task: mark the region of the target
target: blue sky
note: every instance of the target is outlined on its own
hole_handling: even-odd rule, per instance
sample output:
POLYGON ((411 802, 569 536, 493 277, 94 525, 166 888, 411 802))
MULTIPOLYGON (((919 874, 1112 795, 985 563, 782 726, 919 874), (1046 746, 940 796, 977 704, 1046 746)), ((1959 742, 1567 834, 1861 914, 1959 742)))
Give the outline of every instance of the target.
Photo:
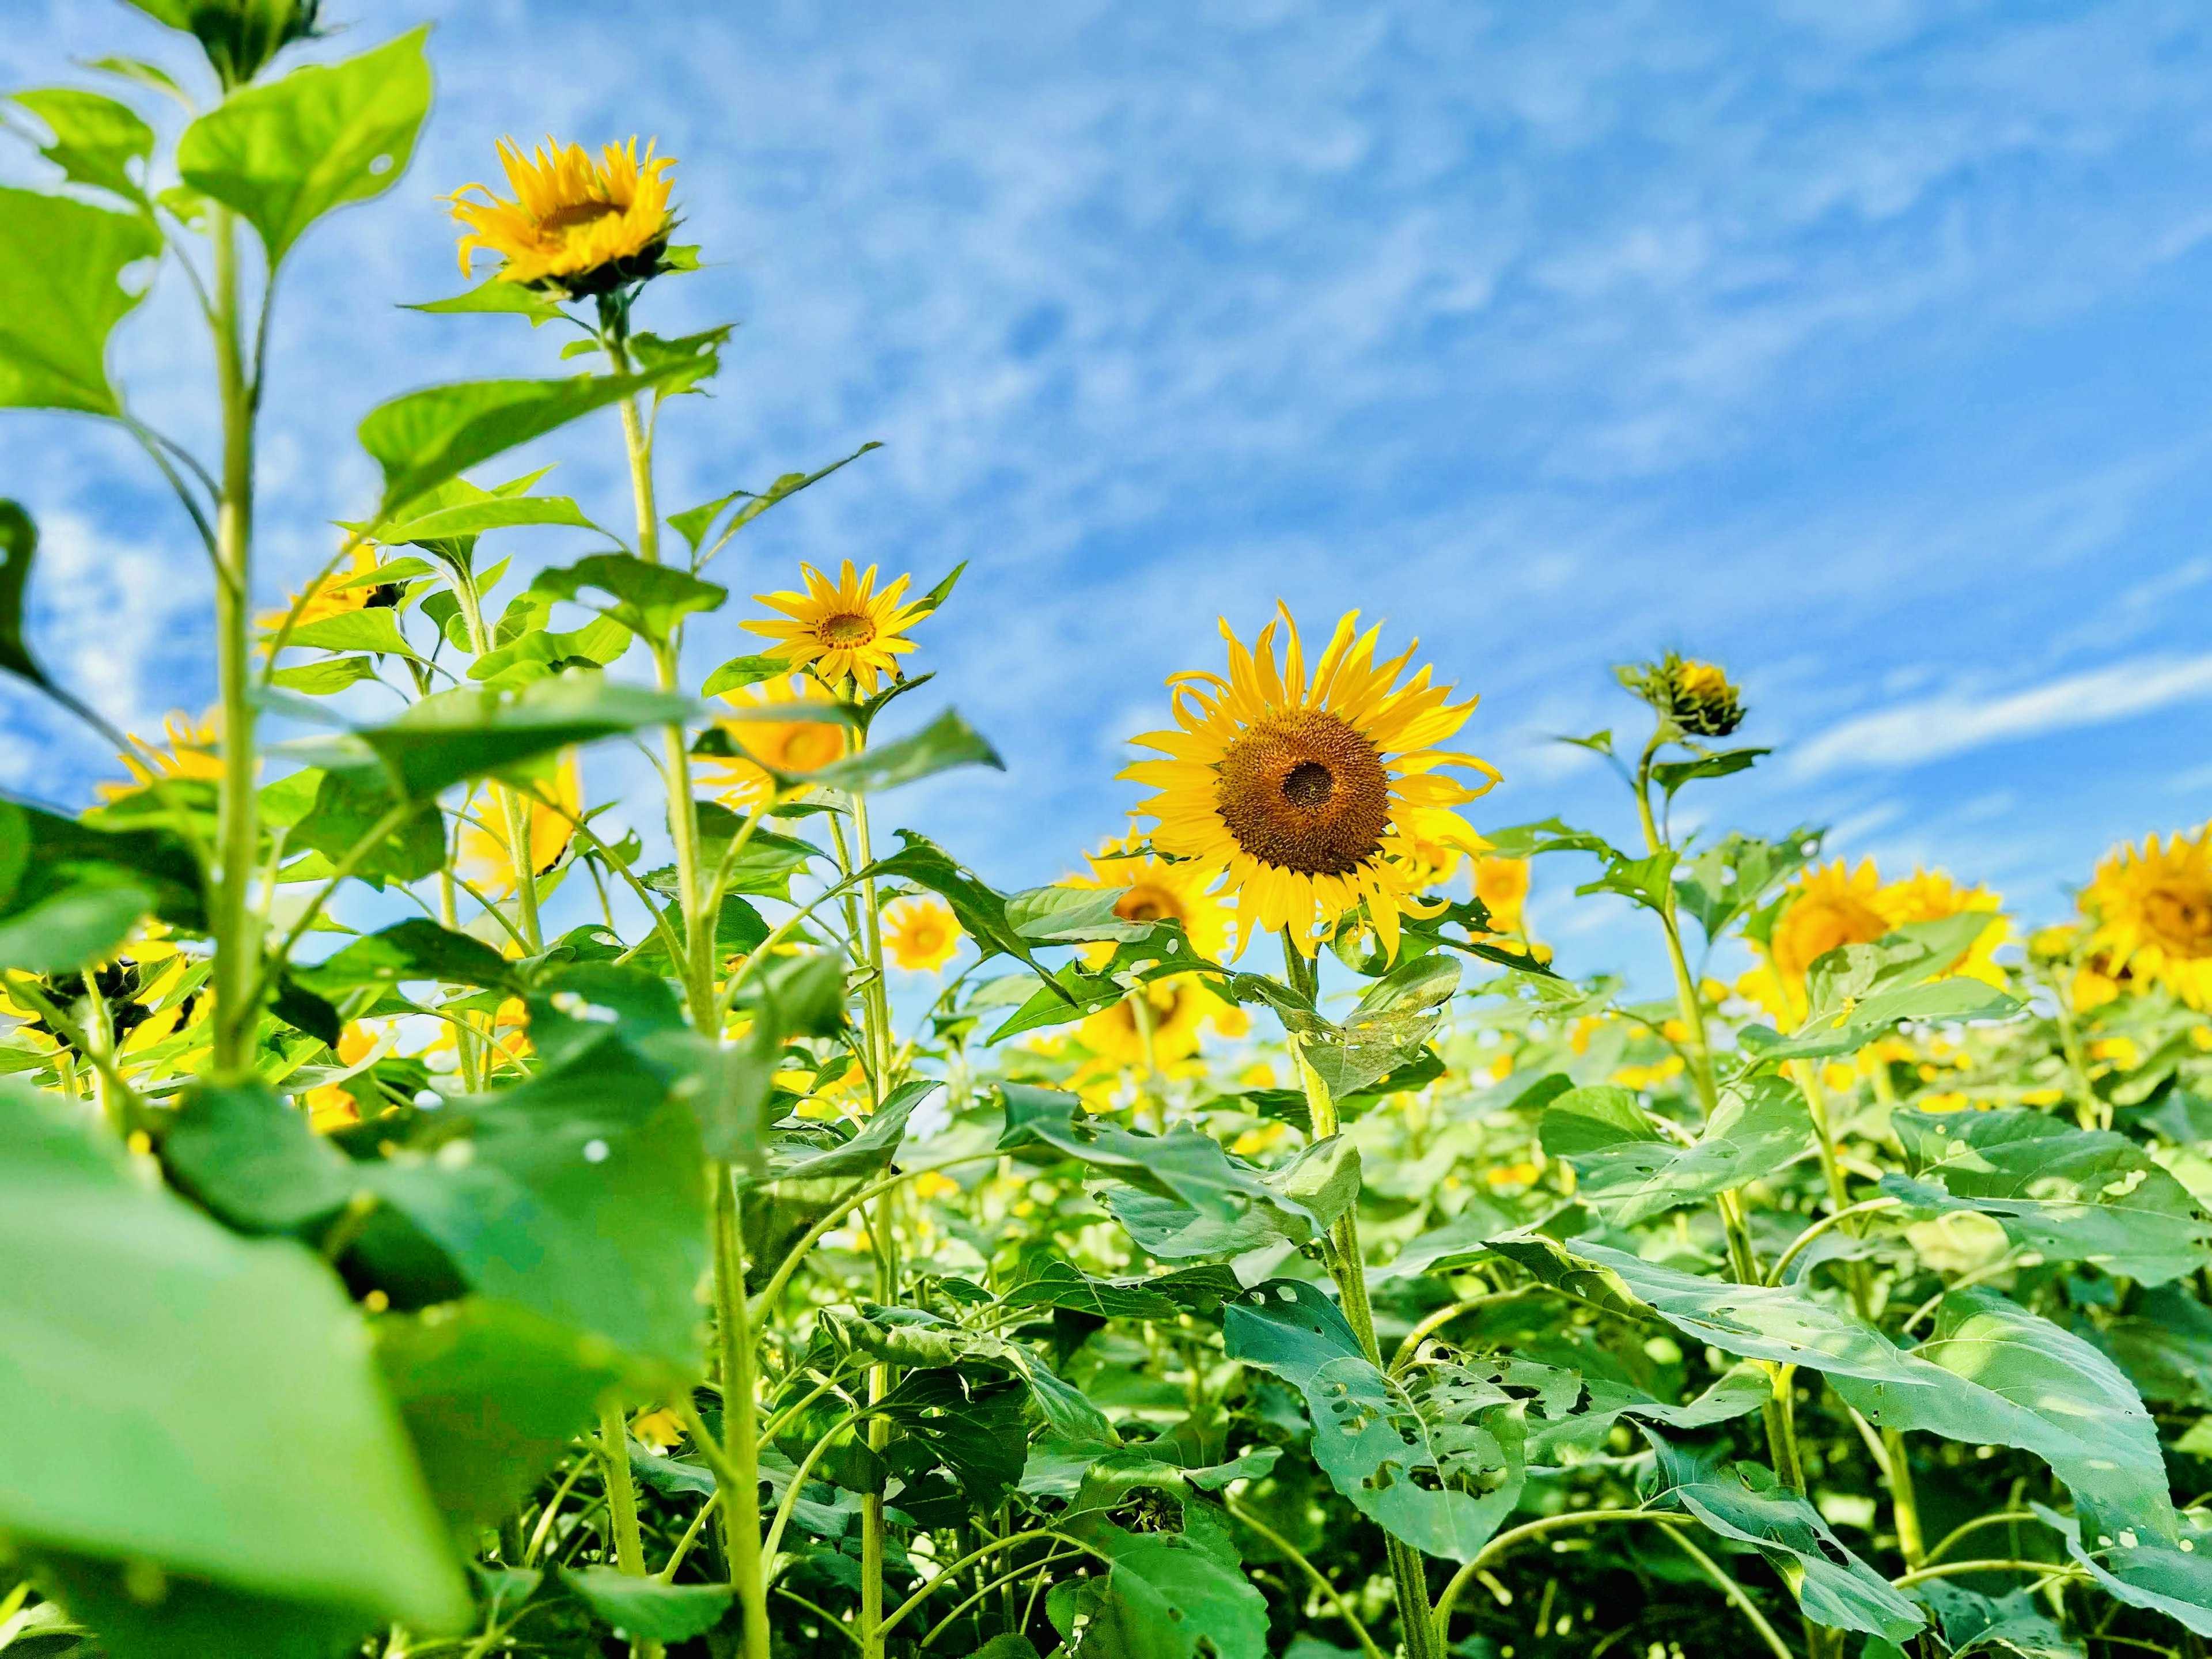
MULTIPOLYGON (((916 787, 895 810, 1009 886, 1053 878, 1122 819, 1124 738, 1161 721, 1166 672, 1218 662, 1217 615, 1250 634, 1281 595, 1316 629, 1358 606, 1483 699, 1465 740, 1506 773, 1479 824, 1561 814, 1627 832, 1602 767, 1550 738, 1636 720, 1607 665, 1672 647, 1723 661, 1743 681, 1770 763, 1710 797, 1718 817, 1752 830, 1828 822, 1841 849, 1990 882, 2030 917, 2051 916, 2114 839, 2200 822, 2212 808, 2212 20, 2184 3, 1650 5, 897 3, 593 5, 481 0, 356 4, 330 56, 432 16, 440 100, 412 171, 391 194, 314 232, 281 296, 264 483, 269 594, 319 563, 374 483, 350 429, 372 403, 438 379, 555 371, 550 337, 504 319, 430 319, 392 307, 459 287, 440 192, 493 173, 495 137, 657 136, 711 269, 655 290, 651 326, 743 322, 714 400, 690 399, 664 424, 664 501, 676 507, 882 440, 887 447, 763 521, 714 573, 743 593, 788 584, 798 559, 970 574, 921 658, 1010 764, 916 787)), ((106 708, 137 722, 207 701, 205 573, 180 526, 114 434, 66 416, 0 421, 0 478, 48 527, 36 625, 54 662, 106 708)), ((120 50, 184 61, 164 32, 99 0, 15 0, 0 64, 11 86, 86 81, 69 59, 120 50)), ((172 294, 127 325, 118 361, 143 412, 181 434, 205 434, 204 352, 172 294)), ((97 751, 9 692, 0 775, 40 795, 81 795, 97 751)), ((1642 960, 1609 908, 1568 897, 1572 866, 1540 875, 1536 920, 1582 969, 1642 960)), ((617 523, 626 507, 611 417, 544 445, 560 488, 617 523)), ((699 670, 744 648, 737 601, 697 631, 699 670)), ((515 534, 519 566, 574 554, 576 543, 515 534)), ((40 176, 16 145, 0 173, 40 176)))

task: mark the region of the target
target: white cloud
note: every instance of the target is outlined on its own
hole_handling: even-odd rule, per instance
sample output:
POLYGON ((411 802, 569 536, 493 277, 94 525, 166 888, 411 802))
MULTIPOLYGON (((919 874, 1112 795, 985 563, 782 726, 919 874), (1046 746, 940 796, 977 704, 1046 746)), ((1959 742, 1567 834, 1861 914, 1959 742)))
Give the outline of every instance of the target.
POLYGON ((2105 724, 2212 694, 2212 653, 2185 659, 2134 659, 1996 697, 1940 696, 1846 720, 1797 748, 1790 763, 1795 775, 1808 778, 1850 769, 1905 768, 1990 744, 2061 730, 2105 724))

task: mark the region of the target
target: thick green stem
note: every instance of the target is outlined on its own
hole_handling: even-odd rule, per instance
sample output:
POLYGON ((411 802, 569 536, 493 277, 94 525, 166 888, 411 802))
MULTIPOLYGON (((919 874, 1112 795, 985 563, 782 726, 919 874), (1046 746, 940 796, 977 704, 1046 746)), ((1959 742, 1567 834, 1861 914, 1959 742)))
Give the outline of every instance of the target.
POLYGON ((744 1265, 739 1199, 727 1170, 714 1165, 714 1277, 723 1401, 723 1453, 732 1471, 732 1487, 724 1494, 722 1532, 731 1583, 741 1604, 744 1652, 750 1659, 767 1659, 770 1650, 758 1503, 758 1442, 752 1338, 744 1288, 744 1265))
POLYGON ((638 1522, 636 1493, 627 1446, 627 1416, 619 1404, 611 1403, 602 1407, 598 1449, 603 1467, 617 1566, 624 1573, 642 1577, 645 1571, 641 1536, 638 1522))
POLYGON ((258 391, 248 379, 239 292, 236 217, 228 208, 211 208, 215 264, 216 346, 223 428, 222 495, 216 514, 216 639, 224 767, 218 806, 218 860, 211 921, 216 951, 213 1070, 218 1079, 242 1079, 251 1069, 261 944, 249 898, 259 848, 251 658, 252 532, 253 508, 254 426, 258 391))
MULTIPOLYGON (((1339 1290, 1345 1316, 1368 1359, 1379 1369, 1383 1363, 1375 1331, 1358 1220, 1358 1196, 1356 1191, 1329 1232, 1329 1267, 1339 1290)), ((1419 1550, 1393 1536, 1388 1539, 1388 1555, 1407 1659, 1437 1659, 1438 1648, 1428 1589, 1425 1562, 1419 1550)), ((1340 1124, 1331 1093, 1294 1036, 1291 1042, 1308 1105, 1315 1141, 1339 1133, 1340 1124)), ((1293 983, 1311 997, 1314 987, 1310 970, 1292 942, 1285 939, 1285 963, 1293 983)))

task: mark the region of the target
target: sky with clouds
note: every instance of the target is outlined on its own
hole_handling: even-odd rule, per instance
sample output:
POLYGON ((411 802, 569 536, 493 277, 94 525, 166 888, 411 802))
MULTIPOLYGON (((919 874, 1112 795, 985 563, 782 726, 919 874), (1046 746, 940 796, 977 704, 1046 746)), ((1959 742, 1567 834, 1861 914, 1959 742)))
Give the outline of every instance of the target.
MULTIPOLYGON (((376 482, 351 428, 373 403, 436 380, 558 372, 551 337, 507 318, 430 318, 395 307, 460 287, 441 193, 495 172, 497 137, 657 137, 709 269, 656 287, 643 320, 662 332, 740 321, 715 397, 673 406, 662 430, 663 501, 678 507, 881 441, 886 447, 748 530, 713 573, 743 594, 789 584, 799 559, 968 576, 918 659, 1009 764, 917 786, 895 810, 1008 886, 1052 878, 1124 820, 1126 737, 1162 722, 1165 674, 1218 662, 1218 616, 1249 636, 1280 597, 1316 632, 1356 607, 1483 699, 1463 741, 1505 772, 1478 824, 1560 815, 1629 834, 1617 784, 1556 735, 1638 723, 1608 665, 1671 647, 1727 663, 1753 708, 1743 737, 1778 753, 1691 809, 1755 830, 1828 823, 1839 849, 1990 882, 2031 917, 2049 917, 2115 839, 2199 823, 2212 811, 2212 17, 2186 3, 1489 4, 849 1, 619 7, 538 0, 331 1, 349 31, 308 55, 362 50, 430 17, 439 103, 398 187, 313 233, 279 295, 263 481, 268 597, 319 564, 376 482)), ((33 616, 50 660, 104 709, 139 724, 210 700, 204 565, 125 441, 83 419, 15 415, 0 422, 0 487, 30 505, 49 538, 33 616)), ((0 65, 9 86, 89 82, 70 60, 120 50, 184 64, 175 37, 101 0, 13 0, 0 65)), ((179 295, 161 290, 119 336, 118 368, 148 419, 204 441, 206 355, 179 295)), ((100 755, 12 692, 0 710, 0 777, 42 797, 81 799, 100 755)), ((1540 874, 1534 918, 1579 969, 1642 960, 1607 903, 1572 901, 1573 864, 1540 874)), ((532 450, 596 516, 627 512, 611 416, 532 450)), ((746 648, 737 600, 694 637, 698 670, 746 648)), ((584 541, 512 532, 518 569, 576 554, 584 541)), ((42 176, 18 143, 0 177, 42 176)), ((617 761, 593 773, 604 793, 631 787, 617 761)))

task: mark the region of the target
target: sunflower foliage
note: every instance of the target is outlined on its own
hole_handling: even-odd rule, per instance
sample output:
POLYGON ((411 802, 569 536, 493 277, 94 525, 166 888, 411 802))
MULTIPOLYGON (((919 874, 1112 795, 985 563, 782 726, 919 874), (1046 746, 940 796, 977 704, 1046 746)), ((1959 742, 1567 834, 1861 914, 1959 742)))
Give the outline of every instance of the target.
POLYGON ((885 812, 910 783, 1000 758, 927 685, 932 623, 957 582, 805 567, 796 585, 743 565, 741 531, 872 445, 664 513, 653 451, 660 420, 701 420, 731 331, 652 332, 659 295, 701 263, 680 234, 676 163, 649 144, 499 146, 503 182, 450 195, 468 288, 417 306, 424 329, 528 325, 545 372, 423 387, 364 414, 374 497, 335 501, 329 564, 274 604, 254 570, 252 477, 276 278, 325 216, 392 188, 430 105, 423 33, 294 67, 319 8, 272 0, 137 1, 167 38, 93 66, 113 84, 15 92, 6 122, 45 167, 0 213, 0 404, 110 420, 139 444, 214 571, 216 708, 147 739, 115 731, 43 666, 25 625, 38 526, 0 501, 0 668, 122 752, 86 811, 0 801, 0 1650, 40 1656, 678 1656, 1152 1658, 2203 1654, 2211 1626, 2212 829, 2119 848, 2097 867, 2072 921, 2025 933, 1985 889, 1838 857, 1820 832, 1678 831, 1722 819, 1747 704, 1722 667, 1673 655, 1618 671, 1649 727, 1574 740, 1625 786, 1599 826, 1469 817, 1498 773, 1454 744, 1474 707, 1353 616, 1310 642, 1286 611, 1170 684, 1163 726, 1136 738, 1134 826, 1053 885, 1012 891, 885 812), (106 367, 148 268, 195 289, 213 334, 217 453, 152 430, 106 367), (1656 988, 1583 972, 1534 931, 1535 876, 1545 903, 1626 906, 1668 963, 1656 988), (535 462, 581 443, 621 444, 636 514, 593 518, 535 462), (750 648, 713 665, 702 636, 729 620, 750 648))

